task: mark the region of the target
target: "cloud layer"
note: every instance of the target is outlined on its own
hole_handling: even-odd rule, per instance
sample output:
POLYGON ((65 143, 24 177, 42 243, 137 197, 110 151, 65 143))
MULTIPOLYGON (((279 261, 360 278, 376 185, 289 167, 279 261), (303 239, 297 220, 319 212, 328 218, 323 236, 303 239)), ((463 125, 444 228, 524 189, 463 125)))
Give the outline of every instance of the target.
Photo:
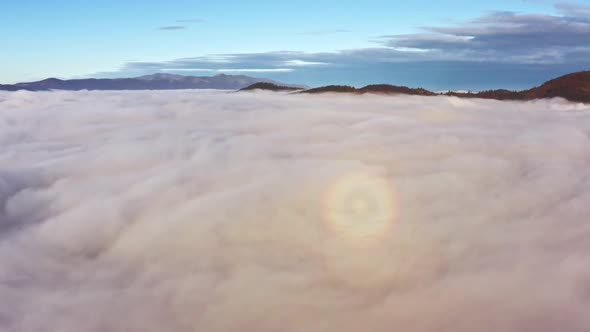
POLYGON ((15 331, 393 331, 456 332, 479 331, 588 331, 590 298, 590 206, 590 107, 556 100, 523 103, 456 99, 444 97, 312 96, 204 91, 167 91, 163 92, 100 92, 0 93, 0 253, 0 330, 15 331))
MULTIPOLYGON (((269 73, 269 78, 314 86, 330 84, 350 84, 358 86, 375 83, 410 85, 415 84, 411 77, 420 77, 419 85, 434 90, 457 89, 473 89, 473 78, 482 85, 481 89, 527 89, 554 77, 542 74, 560 75, 590 69, 590 6, 561 1, 554 6, 554 13, 521 13, 506 11, 487 12, 470 20, 448 25, 428 25, 418 28, 418 33, 399 34, 383 32, 382 36, 367 36, 375 43, 374 47, 346 49, 327 52, 276 51, 251 53, 209 54, 155 62, 127 62, 116 73, 99 73, 100 76, 137 76, 156 72, 187 73, 200 74, 213 71, 237 73, 255 69, 259 72, 269 73), (499 83, 481 84, 481 77, 491 77, 499 83), (438 80, 444 75, 444 85, 438 80), (452 80, 457 80, 458 84, 448 83, 452 80)), ((299 32, 310 39, 332 34, 350 32, 344 29, 299 32)))
MULTIPOLYGON (((385 44, 392 47, 424 52, 425 55, 439 59, 504 62, 513 63, 561 63, 570 61, 587 63, 590 51, 590 18, 581 16, 558 16, 535 14, 518 14, 510 12, 494 12, 460 25, 447 27, 425 27, 428 33, 384 36, 386 40, 385 44)), ((563 10, 567 9, 567 13, 572 15, 581 12, 580 8, 562 4, 563 10)))

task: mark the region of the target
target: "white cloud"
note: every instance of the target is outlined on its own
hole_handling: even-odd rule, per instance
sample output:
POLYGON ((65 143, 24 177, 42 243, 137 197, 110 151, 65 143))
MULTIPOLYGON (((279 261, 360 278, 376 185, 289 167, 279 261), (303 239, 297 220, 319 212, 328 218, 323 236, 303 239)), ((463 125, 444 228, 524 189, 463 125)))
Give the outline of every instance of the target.
POLYGON ((455 332, 478 331, 588 331, 590 296, 590 206, 590 107, 553 100, 526 103, 470 100, 442 97, 319 96, 205 91, 147 91, 139 92, 102 92, 0 93, 0 330, 6 331, 391 331, 455 332))
POLYGON ((294 60, 288 60, 284 62, 284 65, 287 66, 293 66, 297 67, 304 66, 311 66, 324 65, 328 65, 328 63, 322 62, 315 62, 300 60, 296 59, 294 60))
POLYGON ((171 72, 205 72, 228 73, 271 73, 290 72, 294 70, 290 68, 223 68, 219 69, 197 68, 165 68, 160 71, 171 72))

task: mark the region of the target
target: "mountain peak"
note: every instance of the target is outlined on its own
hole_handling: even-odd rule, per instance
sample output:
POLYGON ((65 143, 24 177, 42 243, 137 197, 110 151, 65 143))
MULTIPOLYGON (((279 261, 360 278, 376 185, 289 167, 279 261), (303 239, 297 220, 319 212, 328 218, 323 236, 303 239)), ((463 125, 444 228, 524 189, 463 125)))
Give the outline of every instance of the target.
POLYGON ((48 78, 41 81, 39 82, 62 82, 63 80, 53 77, 49 78, 48 78))
POLYGON ((176 74, 162 73, 153 73, 155 74, 146 75, 138 77, 137 78, 137 79, 146 80, 176 80, 183 79, 187 76, 178 75, 176 74))
POLYGON ((284 86, 268 82, 260 82, 253 84, 239 90, 240 91, 266 90, 269 91, 294 91, 301 90, 304 88, 293 86, 284 86))

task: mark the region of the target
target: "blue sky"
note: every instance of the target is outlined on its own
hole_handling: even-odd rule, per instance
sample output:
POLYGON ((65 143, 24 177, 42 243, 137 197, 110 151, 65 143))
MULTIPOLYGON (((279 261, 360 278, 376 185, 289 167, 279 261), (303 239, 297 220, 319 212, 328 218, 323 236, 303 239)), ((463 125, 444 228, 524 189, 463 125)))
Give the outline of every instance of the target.
POLYGON ((0 83, 11 83, 45 78, 112 77, 136 76, 160 71, 195 75, 232 74, 240 73, 311 85, 385 83, 420 85, 433 89, 490 88, 499 87, 522 88, 570 71, 590 69, 590 5, 588 1, 569 2, 535 1, 412 1, 306 1, 91 1, 21 1, 0 1, 0 38, 2 45, 0 56, 0 83))

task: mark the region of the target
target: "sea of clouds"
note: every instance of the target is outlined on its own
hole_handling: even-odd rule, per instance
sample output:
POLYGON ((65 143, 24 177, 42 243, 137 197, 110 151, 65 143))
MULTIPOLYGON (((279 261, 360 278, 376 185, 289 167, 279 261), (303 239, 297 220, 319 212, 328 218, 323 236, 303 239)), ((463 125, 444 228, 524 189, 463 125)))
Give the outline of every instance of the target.
POLYGON ((520 332, 590 332, 590 106, 557 100, 510 102, 459 99, 449 97, 315 96, 209 91, 144 91, 140 92, 0 92, 0 331, 33 332, 129 331, 376 332, 407 331, 416 332, 520 332))

